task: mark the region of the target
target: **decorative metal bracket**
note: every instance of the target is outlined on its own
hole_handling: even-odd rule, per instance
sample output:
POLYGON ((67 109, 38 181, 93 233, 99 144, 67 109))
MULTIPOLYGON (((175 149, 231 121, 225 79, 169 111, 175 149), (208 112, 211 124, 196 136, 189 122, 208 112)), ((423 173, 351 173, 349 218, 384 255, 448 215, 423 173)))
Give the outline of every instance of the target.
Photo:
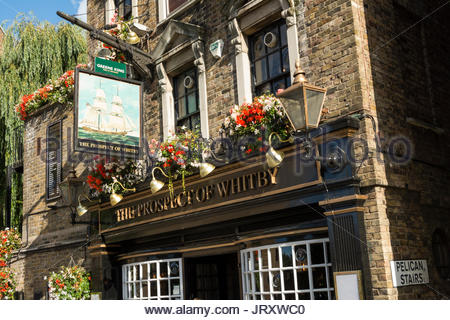
POLYGON ((348 161, 346 154, 342 149, 336 146, 332 151, 327 154, 323 161, 326 168, 329 172, 333 173, 337 173, 343 170, 346 165, 347 165, 348 161))
POLYGON ((66 20, 90 32, 89 34, 91 38, 98 40, 102 42, 123 52, 127 58, 131 60, 134 67, 143 80, 147 80, 152 81, 153 78, 151 70, 154 64, 154 58, 148 53, 100 30, 78 19, 57 10, 57 15, 66 20))

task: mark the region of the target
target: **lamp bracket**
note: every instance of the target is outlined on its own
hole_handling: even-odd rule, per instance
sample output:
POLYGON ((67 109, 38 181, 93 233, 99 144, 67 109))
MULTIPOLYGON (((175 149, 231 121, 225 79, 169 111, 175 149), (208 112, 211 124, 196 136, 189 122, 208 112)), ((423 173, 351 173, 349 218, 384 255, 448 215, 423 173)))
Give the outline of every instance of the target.
POLYGON ((91 225, 93 224, 89 221, 90 222, 84 221, 76 221, 77 214, 76 212, 76 208, 72 206, 69 206, 69 207, 71 211, 71 224, 74 225, 78 224, 83 225, 91 225))
POLYGON ((331 173, 337 173, 343 170, 348 163, 346 152, 337 146, 333 146, 324 156, 317 156, 315 153, 316 148, 313 140, 307 134, 303 134, 299 132, 294 132, 293 135, 296 144, 300 145, 301 148, 305 151, 302 157, 305 160, 319 160, 324 167, 331 173))
POLYGON ((327 170, 332 173, 337 173, 343 170, 346 165, 347 165, 348 161, 345 151, 344 151, 340 148, 336 146, 324 157, 323 161, 322 161, 327 170))

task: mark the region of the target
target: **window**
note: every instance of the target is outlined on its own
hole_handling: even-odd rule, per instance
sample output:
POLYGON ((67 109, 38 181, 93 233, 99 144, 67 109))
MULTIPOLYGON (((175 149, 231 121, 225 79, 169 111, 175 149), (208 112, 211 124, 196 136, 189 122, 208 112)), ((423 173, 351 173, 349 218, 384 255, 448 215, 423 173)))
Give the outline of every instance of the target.
POLYGON ((176 126, 179 127, 185 126, 190 129, 200 128, 199 92, 198 89, 197 73, 195 68, 187 71, 173 78, 174 90, 174 103, 176 119, 176 126))
POLYGON ((119 10, 119 16, 124 17, 122 18, 126 21, 131 19, 132 15, 132 0, 114 0, 115 4, 115 8, 118 8, 119 10))
POLYGON ((190 2, 194 2, 196 0, 159 0, 159 21, 161 21, 165 19, 173 13, 178 10, 186 6, 184 6, 184 5, 190 2))
POLYGON ((60 121, 47 127, 47 139, 46 162, 46 188, 47 200, 52 200, 57 198, 60 196, 60 192, 59 185, 62 179, 61 171, 62 149, 61 151, 62 141, 62 122, 60 121))
POLYGON ((329 250, 329 239, 318 239, 313 240, 285 243, 265 246, 248 249, 241 251, 241 260, 242 276, 244 299, 257 300, 328 300, 334 298, 334 290, 332 284, 332 274, 329 250))
POLYGON ((287 34, 285 20, 279 20, 279 21, 263 29, 249 38, 250 57, 252 74, 252 89, 254 95, 260 95, 267 92, 275 93, 280 88, 287 88, 290 84, 289 54, 287 40, 287 34))
POLYGON ((179 300, 183 299, 182 259, 178 258, 176 259, 170 259, 150 261, 125 265, 122 267, 123 279, 123 297, 127 300, 179 300))
POLYGON ((106 0, 105 7, 105 23, 107 24, 111 23, 111 19, 112 19, 114 15, 116 10, 117 10, 119 16, 126 20, 130 20, 132 17, 135 18, 138 16, 138 0, 106 0))
POLYGON ((432 247, 434 262, 437 270, 442 279, 450 279, 450 262, 449 249, 447 239, 445 232, 441 229, 437 229, 433 234, 432 239, 432 247))
POLYGON ((183 4, 187 2, 189 0, 166 0, 167 2, 167 9, 168 7, 167 13, 169 14, 176 10, 178 8, 183 4))

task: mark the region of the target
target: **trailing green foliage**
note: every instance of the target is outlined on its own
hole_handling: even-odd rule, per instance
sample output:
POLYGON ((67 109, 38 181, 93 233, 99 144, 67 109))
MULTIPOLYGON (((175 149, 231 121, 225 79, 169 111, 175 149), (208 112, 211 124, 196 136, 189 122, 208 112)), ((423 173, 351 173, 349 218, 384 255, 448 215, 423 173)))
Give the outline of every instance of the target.
POLYGON ((9 182, 11 198, 6 198, 7 188, 0 188, 0 226, 5 223, 6 210, 11 210, 11 225, 20 228, 22 211, 22 178, 20 174, 10 170, 10 180, 7 176, 7 167, 13 165, 22 159, 17 159, 17 151, 22 142, 23 124, 18 118, 14 108, 23 95, 33 92, 47 83, 49 79, 58 77, 67 70, 72 69, 78 64, 87 62, 87 46, 86 35, 80 28, 67 24, 62 23, 56 26, 46 22, 40 22, 35 19, 20 14, 6 31, 3 41, 3 49, 0 53, 0 184, 5 187, 9 182))

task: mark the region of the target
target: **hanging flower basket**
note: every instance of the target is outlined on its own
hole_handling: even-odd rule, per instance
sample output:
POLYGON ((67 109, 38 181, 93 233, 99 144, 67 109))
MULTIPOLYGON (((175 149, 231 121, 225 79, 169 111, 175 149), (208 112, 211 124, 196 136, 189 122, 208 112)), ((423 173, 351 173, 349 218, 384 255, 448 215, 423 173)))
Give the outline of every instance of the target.
MULTIPOLYGON (((123 17, 120 17, 117 8, 110 22, 110 25, 115 27, 104 31, 109 34, 121 40, 126 41, 130 35, 131 31, 131 25, 134 19, 132 16, 130 20, 124 20, 123 17)), ((101 43, 102 47, 108 49, 112 53, 108 56, 105 56, 106 59, 122 63, 126 63, 126 58, 125 54, 121 51, 115 48, 104 43, 101 43)))
POLYGON ((180 128, 179 133, 170 133, 170 135, 166 141, 160 143, 154 139, 149 143, 149 157, 152 159, 156 166, 161 168, 169 181, 169 190, 173 195, 173 180, 176 180, 180 176, 182 180, 183 191, 185 188, 185 177, 193 174, 197 169, 202 161, 203 158, 207 156, 203 151, 206 150, 206 144, 200 135, 199 131, 188 130, 184 126, 180 128))
POLYGON ((59 272, 53 272, 48 279, 49 295, 50 300, 85 300, 90 299, 91 292, 90 285, 91 276, 83 267, 77 266, 68 267, 62 266, 59 272))
MULTIPOLYGON (((71 105, 73 101, 74 83, 74 70, 69 70, 56 80, 51 80, 43 87, 28 95, 24 95, 21 99, 21 102, 15 106, 15 110, 22 121, 26 120, 29 114, 37 110, 44 105, 57 103, 71 105)), ((86 65, 79 64, 76 68, 86 68, 86 65)))
MULTIPOLYGON (((113 191, 113 185, 115 181, 119 182, 126 188, 131 189, 139 183, 143 181, 145 177, 140 174, 140 170, 138 164, 133 160, 120 161, 116 159, 109 159, 105 157, 101 157, 97 156, 94 160, 92 165, 88 168, 89 172, 86 181, 90 188, 92 197, 105 196, 111 194, 113 191)), ((116 184, 117 188, 114 189, 115 193, 121 194, 125 191, 116 184)))
POLYGON ((247 155, 266 152, 268 148, 268 138, 271 133, 277 133, 281 139, 286 139, 289 135, 290 126, 287 118, 285 114, 280 101, 273 94, 267 94, 254 98, 253 103, 245 103, 239 106, 235 105, 230 109, 229 114, 225 119, 222 125, 222 129, 231 140, 235 146, 239 149, 238 152, 242 152, 247 155))
POLYGON ((16 229, 6 229, 1 231, 0 232, 0 300, 5 299, 13 299, 15 291, 16 286, 16 282, 14 278, 14 274, 11 270, 9 264, 12 257, 12 252, 20 248, 21 244, 21 239, 20 235, 16 229))

